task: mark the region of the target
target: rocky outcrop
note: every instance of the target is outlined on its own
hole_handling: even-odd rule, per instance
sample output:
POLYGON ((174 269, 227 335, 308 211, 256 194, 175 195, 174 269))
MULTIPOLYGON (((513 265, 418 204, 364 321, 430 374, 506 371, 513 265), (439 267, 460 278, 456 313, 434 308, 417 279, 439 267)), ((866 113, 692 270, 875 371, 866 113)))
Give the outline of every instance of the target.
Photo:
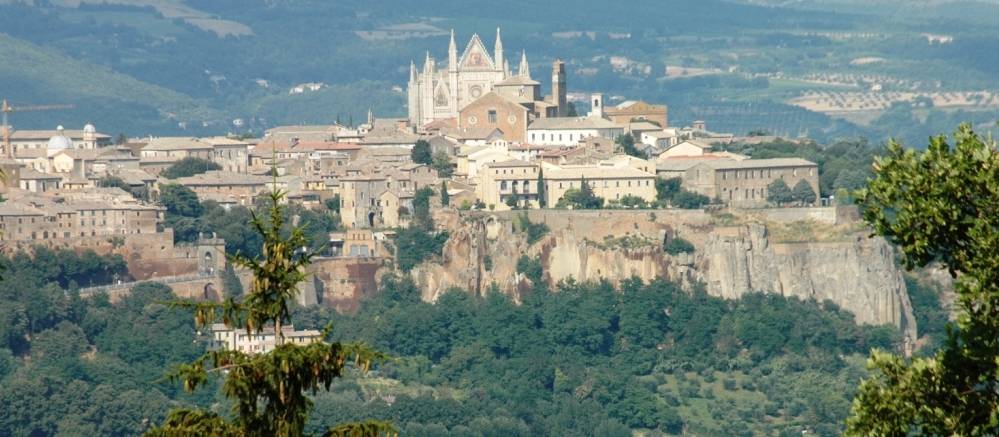
POLYGON ((901 329, 909 339, 915 339, 916 325, 902 274, 895 262, 893 250, 885 240, 878 238, 868 238, 861 234, 848 241, 828 242, 773 243, 768 236, 767 228, 761 224, 751 224, 745 226, 715 229, 709 236, 701 251, 698 270, 703 272, 708 293, 726 298, 736 298, 749 292, 766 292, 820 301, 828 300, 853 313, 860 324, 891 324, 901 329))
MULTIPOLYGON (((524 233, 515 231, 510 217, 496 216, 465 217, 451 222, 451 236, 443 251, 442 262, 421 264, 411 274, 422 288, 424 300, 433 301, 453 286, 480 294, 493 285, 518 300, 526 286, 524 278, 516 273, 516 261, 522 254, 540 258, 549 280, 607 280, 614 283, 634 276, 646 281, 663 277, 687 287, 702 281, 710 294, 731 299, 753 292, 775 293, 820 301, 828 300, 855 314, 857 322, 867 324, 891 324, 899 328, 910 340, 915 338, 916 326, 901 271, 897 267, 892 249, 883 239, 868 239, 865 234, 845 235, 833 242, 775 242, 763 224, 722 227, 707 226, 700 217, 694 224, 671 217, 649 217, 648 213, 622 214, 609 215, 583 214, 566 217, 562 215, 546 221, 552 228, 548 235, 532 245, 527 244, 524 233), (678 232, 698 247, 693 255, 669 256, 662 251, 662 242, 678 232)), ((545 216, 534 216, 533 221, 547 220, 545 216)))

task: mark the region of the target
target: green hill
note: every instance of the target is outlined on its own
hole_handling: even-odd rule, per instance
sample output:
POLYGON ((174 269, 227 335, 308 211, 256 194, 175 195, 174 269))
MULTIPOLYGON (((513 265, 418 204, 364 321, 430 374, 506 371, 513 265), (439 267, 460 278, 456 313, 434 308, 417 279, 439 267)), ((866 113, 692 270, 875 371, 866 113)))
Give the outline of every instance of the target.
POLYGON ((177 129, 180 121, 190 125, 219 119, 219 112, 208 109, 205 103, 189 96, 112 71, 108 68, 68 57, 55 50, 17 39, 5 34, 0 34, 0 76, 4 97, 16 104, 62 103, 75 105, 71 110, 15 114, 12 124, 29 128, 49 127, 56 123, 68 126, 81 126, 88 122, 110 129, 133 133, 155 133, 177 129))

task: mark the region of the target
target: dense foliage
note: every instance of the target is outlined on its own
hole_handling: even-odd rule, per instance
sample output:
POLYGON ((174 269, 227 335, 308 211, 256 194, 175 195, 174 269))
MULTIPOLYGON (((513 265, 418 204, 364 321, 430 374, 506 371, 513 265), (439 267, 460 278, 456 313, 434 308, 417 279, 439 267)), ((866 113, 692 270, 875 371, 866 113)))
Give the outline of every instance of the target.
POLYGON ((726 150, 749 155, 754 159, 763 159, 789 157, 799 157, 817 163, 819 170, 819 191, 822 196, 838 195, 862 188, 866 185, 867 180, 871 175, 871 166, 875 156, 882 151, 883 147, 868 144, 865 140, 853 141, 841 141, 826 145, 810 141, 795 142, 783 140, 755 144, 734 144, 725 146, 726 150))
POLYGON ((886 156, 877 159, 872 182, 857 196, 866 220, 882 235, 901 249, 903 265, 910 269, 937 261, 955 277, 957 322, 948 332, 946 343, 933 357, 908 360, 883 352, 876 352, 871 359, 872 377, 861 385, 849 423, 849 432, 854 435, 923 433, 934 435, 991 435, 999 431, 999 332, 999 233, 999 154, 994 141, 980 137, 967 125, 962 125, 953 136, 953 146, 945 135, 932 138, 926 152, 918 153, 895 142, 890 143, 886 156))
MULTIPOLYGON (((332 317, 342 337, 360 339, 399 357, 368 378, 343 381, 332 394, 316 397, 316 414, 309 424, 316 430, 338 421, 374 417, 392 421, 406 435, 586 435, 627 436, 636 429, 704 435, 801 435, 804 430, 821 435, 838 435, 848 410, 853 387, 863 374, 861 358, 872 347, 892 348, 897 337, 893 328, 855 326, 852 316, 829 303, 807 302, 770 295, 752 294, 732 302, 710 297, 700 291, 684 293, 668 282, 625 281, 618 290, 608 284, 563 283, 551 291, 540 281, 519 306, 491 288, 480 298, 456 289, 441 296, 435 305, 421 302, 419 289, 407 279, 387 277, 380 295, 363 303, 357 315, 337 316, 318 309, 303 309, 294 316, 298 325, 320 325, 332 317)), ((517 266, 525 275, 540 276, 541 264, 524 256, 517 266)))
MULTIPOLYGON (((241 253, 250 256, 259 255, 262 242, 258 233, 254 232, 251 222, 253 211, 261 211, 261 205, 255 205, 252 209, 244 206, 232 206, 227 209, 213 201, 199 202, 196 194, 188 188, 173 183, 161 187, 161 202, 167 209, 163 226, 174 229, 174 239, 178 242, 192 242, 197 240, 202 233, 213 234, 226 241, 226 253, 231 254, 241 253)), ((289 216, 285 223, 290 223, 292 217, 298 217, 298 222, 304 225, 309 248, 320 251, 329 241, 328 233, 341 228, 337 196, 333 198, 337 200, 334 205, 326 204, 326 208, 309 209, 296 205, 290 206, 283 212, 289 216), (336 206, 337 210, 331 210, 329 206, 336 206)))
POLYGON ((215 170, 221 170, 220 166, 214 162, 205 159, 193 157, 185 157, 164 170, 159 174, 168 179, 174 179, 193 176, 215 170))
POLYGON ((414 163, 431 165, 433 161, 431 146, 426 140, 417 140, 411 151, 411 159, 414 163))
POLYGON ((664 251, 671 255, 678 255, 681 253, 691 253, 695 251, 694 245, 688 241, 678 236, 673 236, 664 246, 664 251))
POLYGON ((0 346, 0 429, 0 435, 137 435, 164 417, 167 410, 179 400, 191 405, 205 402, 204 397, 184 397, 174 388, 161 382, 164 367, 194 357, 201 353, 202 345, 192 342, 196 332, 189 317, 171 310, 161 303, 172 296, 168 287, 154 283, 144 283, 134 287, 130 296, 112 305, 105 296, 82 300, 73 288, 66 292, 55 285, 41 285, 57 277, 47 276, 51 270, 14 262, 4 272, 10 276, 0 283, 0 293, 4 302, 1 307, 5 341, 0 346), (23 332, 11 332, 6 329, 18 329, 18 316, 36 319, 30 326, 22 326, 23 332))
POLYGON ((684 209, 695 209, 700 208, 710 203, 711 199, 706 196, 688 191, 682 187, 682 178, 671 178, 669 179, 657 178, 655 183, 657 203, 661 206, 666 207, 672 207, 684 209))

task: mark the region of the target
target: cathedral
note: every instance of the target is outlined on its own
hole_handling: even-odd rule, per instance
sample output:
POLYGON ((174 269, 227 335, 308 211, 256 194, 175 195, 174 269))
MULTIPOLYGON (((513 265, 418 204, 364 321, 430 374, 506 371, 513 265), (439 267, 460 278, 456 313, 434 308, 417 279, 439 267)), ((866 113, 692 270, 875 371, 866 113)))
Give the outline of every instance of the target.
POLYGON ((531 79, 526 54, 522 52, 517 74, 512 74, 508 62, 505 57, 500 32, 498 28, 492 57, 477 34, 473 35, 459 58, 453 29, 451 35, 446 69, 439 69, 433 57, 427 54, 421 71, 412 62, 408 87, 408 107, 410 124, 421 126, 436 120, 456 118, 462 108, 488 93, 496 91, 530 108, 541 117, 563 116, 566 108, 565 99, 565 72, 561 61, 556 61, 558 71, 553 71, 553 94, 557 97, 544 99, 540 95, 540 83, 531 79))

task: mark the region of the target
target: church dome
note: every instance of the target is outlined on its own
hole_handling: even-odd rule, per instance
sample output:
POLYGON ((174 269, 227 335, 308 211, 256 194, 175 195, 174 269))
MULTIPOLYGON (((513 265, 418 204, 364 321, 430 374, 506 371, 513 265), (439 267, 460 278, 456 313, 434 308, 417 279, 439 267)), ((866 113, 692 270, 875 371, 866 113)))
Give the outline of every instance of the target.
POLYGON ((74 148, 72 140, 64 135, 64 130, 62 126, 58 126, 57 129, 58 133, 54 136, 49 139, 47 147, 49 151, 56 150, 70 149, 74 148))
POLYGON ((90 123, 88 123, 84 126, 83 131, 84 133, 91 134, 96 133, 96 129, 94 125, 90 123))

